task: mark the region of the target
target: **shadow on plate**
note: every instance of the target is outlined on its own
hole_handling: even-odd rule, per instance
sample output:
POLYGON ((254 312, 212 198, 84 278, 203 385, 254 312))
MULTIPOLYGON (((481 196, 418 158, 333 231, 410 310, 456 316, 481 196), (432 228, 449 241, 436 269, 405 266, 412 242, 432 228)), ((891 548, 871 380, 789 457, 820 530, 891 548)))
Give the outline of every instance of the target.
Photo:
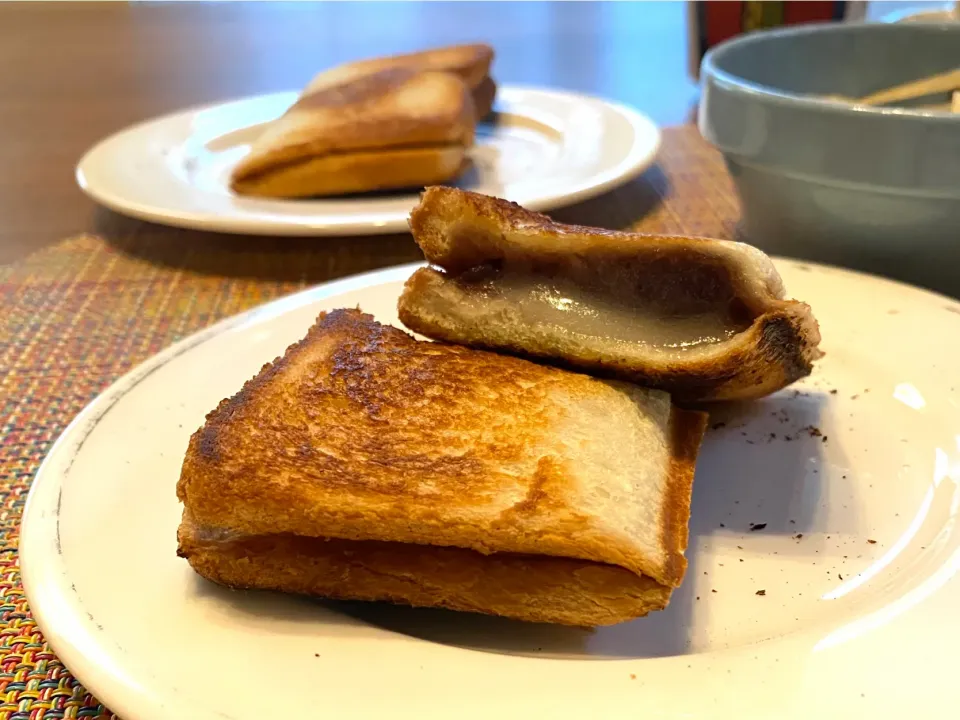
MULTIPOLYGON (((791 535, 812 529, 821 508, 824 477, 827 473, 824 458, 828 436, 821 427, 830 394, 815 390, 788 389, 758 401, 720 404, 711 408, 710 427, 701 450, 694 489, 690 532, 692 538, 708 535, 750 533, 751 538, 772 534, 791 535), (750 530, 759 525, 764 526, 759 530, 750 530)), ((832 446, 831 464, 843 463, 832 446)))

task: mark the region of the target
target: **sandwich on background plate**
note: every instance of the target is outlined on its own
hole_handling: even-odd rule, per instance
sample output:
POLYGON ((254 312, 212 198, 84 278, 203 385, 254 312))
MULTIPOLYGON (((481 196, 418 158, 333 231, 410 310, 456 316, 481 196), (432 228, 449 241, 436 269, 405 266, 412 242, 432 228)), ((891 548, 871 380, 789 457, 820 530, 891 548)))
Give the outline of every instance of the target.
POLYGON ((433 187, 426 190, 409 221, 414 237, 433 267, 420 269, 408 280, 399 302, 399 318, 409 329, 434 339, 511 354, 668 391, 677 402, 747 399, 765 396, 811 373, 813 361, 821 357, 819 327, 808 305, 785 298, 781 279, 766 254, 744 243, 688 237, 650 235, 560 224, 511 202, 451 188, 433 187))
POLYGON ((474 106, 467 86, 453 73, 394 68, 353 74, 333 71, 317 79, 285 114, 267 126, 232 172, 231 188, 239 194, 272 197, 303 197, 336 195, 419 186, 452 180, 467 166, 467 150, 472 146, 475 132, 474 106))
POLYGON ((216 408, 190 440, 176 492, 185 507, 178 534, 179 552, 201 576, 230 587, 269 589, 331 598, 378 601, 487 613, 525 620, 589 626, 617 623, 663 608, 683 578, 694 465, 707 416, 673 407, 668 394, 463 347, 420 341, 355 309, 323 313, 307 335, 216 408))
POLYGON ((494 58, 494 51, 491 46, 484 44, 468 44, 429 49, 424 51, 378 58, 373 58, 352 62, 340 67, 349 72, 367 72, 398 67, 425 70, 450 72, 458 75, 470 89, 478 119, 484 118, 491 112, 496 93, 496 85, 489 72, 494 58))
POLYGON ((337 195, 419 187, 453 180, 468 168, 466 152, 473 144, 476 121, 491 112, 497 88, 489 74, 494 50, 483 44, 444 47, 410 54, 362 60, 342 65, 317 74, 285 114, 271 123, 253 143, 249 154, 237 164, 231 175, 231 188, 240 195, 288 198, 337 195))

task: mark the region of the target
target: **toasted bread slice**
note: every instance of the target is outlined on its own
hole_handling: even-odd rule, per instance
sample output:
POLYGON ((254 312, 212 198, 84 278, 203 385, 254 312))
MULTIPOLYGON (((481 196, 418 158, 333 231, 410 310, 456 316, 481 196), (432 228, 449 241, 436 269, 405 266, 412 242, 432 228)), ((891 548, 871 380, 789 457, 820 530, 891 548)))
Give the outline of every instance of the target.
MULTIPOLYGON (((482 118, 490 113, 495 97, 496 87, 489 74, 494 55, 493 48, 485 44, 469 44, 430 49, 423 51, 386 57, 367 59, 348 63, 340 68, 352 73, 367 73, 392 68, 407 68, 450 72, 459 76, 470 89, 472 93, 477 117, 482 118)), ((323 81, 325 73, 321 73, 311 84, 323 81)))
POLYGON ((639 617, 666 607, 673 589, 617 566, 566 558, 499 553, 488 555, 460 548, 371 541, 335 540, 284 535, 239 536, 205 532, 187 517, 178 532, 179 551, 202 576, 229 587, 274 590, 336 599, 378 601, 500 615, 520 620, 582 626, 608 625, 639 617))
POLYGON ((466 150, 473 144, 475 126, 473 103, 468 89, 455 74, 440 72, 423 72, 405 68, 396 68, 357 74, 347 71, 331 73, 305 93, 283 116, 269 125, 253 144, 250 153, 232 170, 231 185, 237 193, 300 196, 312 194, 341 194, 360 191, 422 185, 440 176, 449 181, 461 171, 466 150), (384 159, 384 173, 377 178, 376 158, 384 159), (396 153, 416 153, 404 157, 396 153))
POLYGON ((442 344, 417 341, 397 328, 382 326, 358 311, 340 310, 322 315, 304 338, 211 413, 190 441, 176 490, 193 524, 250 536, 277 534, 457 547, 478 552, 547 555, 616 565, 672 588, 682 581, 694 463, 704 426, 704 415, 674 409, 667 394, 619 382, 603 381, 518 359, 442 344))
POLYGON ((668 391, 680 402, 757 398, 775 391, 810 373, 813 361, 821 356, 819 327, 807 304, 785 299, 782 282, 768 257, 758 250, 742 243, 676 236, 656 236, 564 225, 505 201, 455 189, 429 187, 410 217, 412 232, 428 261, 443 269, 423 268, 409 278, 399 302, 399 317, 408 328, 435 339, 524 356, 602 376, 617 378, 668 391))
POLYGON ((476 118, 482 120, 492 113, 498 87, 492 78, 488 77, 483 80, 479 85, 472 89, 472 97, 474 105, 476 118))
POLYGON ((365 151, 314 157, 280 167, 273 171, 234 182, 233 189, 241 194, 282 198, 330 196, 402 188, 421 188, 426 184, 445 181, 460 174, 469 162, 465 148, 460 146, 430 148, 404 148, 381 151, 365 151))

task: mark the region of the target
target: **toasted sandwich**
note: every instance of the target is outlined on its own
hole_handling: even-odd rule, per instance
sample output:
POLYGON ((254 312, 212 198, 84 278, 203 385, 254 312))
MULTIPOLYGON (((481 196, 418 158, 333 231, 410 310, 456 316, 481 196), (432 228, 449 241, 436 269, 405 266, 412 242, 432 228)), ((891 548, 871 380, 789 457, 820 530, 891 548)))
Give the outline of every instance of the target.
POLYGON ((285 198, 335 195, 423 186, 431 183, 451 181, 466 168, 466 151, 472 146, 475 132, 474 108, 469 89, 456 74, 397 67, 374 71, 336 70, 319 77, 285 114, 267 126, 232 172, 231 187, 238 194, 285 198))
POLYGON ((819 327, 808 305, 785 298, 781 279, 767 256, 751 246, 735 242, 686 237, 646 235, 562 224, 503 200, 448 188, 427 188, 409 221, 414 237, 432 266, 416 271, 407 282, 399 303, 399 317, 409 329, 434 339, 526 357, 604 377, 616 378, 669 392, 680 403, 754 398, 769 394, 809 374, 814 361, 821 356, 819 327))
MULTIPOLYGON (((469 44, 436 48, 423 51, 386 57, 366 59, 349 63, 341 67, 344 71, 364 73, 397 67, 448 72, 458 75, 471 90, 477 118, 481 119, 491 112, 496 93, 496 85, 489 73, 494 56, 493 48, 485 44, 469 44)), ((314 82, 323 81, 324 72, 314 82)))
POLYGON ((683 578, 694 465, 705 424, 704 414, 673 408, 667 394, 463 347, 420 341, 355 309, 323 313, 307 335, 208 415, 205 423, 191 438, 176 491, 185 508, 178 534, 179 552, 201 576, 230 587, 269 589, 331 598, 388 602, 494 614, 525 620, 589 626, 617 623, 663 608, 683 578))

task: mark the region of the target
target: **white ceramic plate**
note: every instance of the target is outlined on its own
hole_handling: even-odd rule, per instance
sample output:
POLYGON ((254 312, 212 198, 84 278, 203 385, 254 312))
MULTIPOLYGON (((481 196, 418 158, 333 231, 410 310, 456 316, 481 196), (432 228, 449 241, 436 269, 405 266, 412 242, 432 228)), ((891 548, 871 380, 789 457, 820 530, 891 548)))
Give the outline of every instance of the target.
POLYGON ((960 507, 960 414, 956 358, 960 356, 960 304, 911 287, 836 269, 779 261, 790 292, 812 304, 821 322, 826 356, 809 379, 764 401, 719 410, 704 445, 695 478, 688 575, 667 610, 627 624, 590 631, 525 624, 473 615, 375 605, 327 603, 266 593, 230 592, 198 579, 174 551, 180 511, 174 489, 188 437, 210 409, 303 334, 321 309, 360 305, 383 321, 396 323, 395 300, 412 267, 401 267, 312 289, 220 323, 166 350, 121 380, 90 405, 56 443, 35 479, 24 518, 20 559, 31 610, 58 655, 89 689, 123 717, 151 720, 162 718, 366 717, 391 718, 583 718, 689 717, 750 718, 956 717, 956 649, 960 644, 958 518, 960 507))
MULTIPOLYGON (((230 233, 312 236, 319 235, 375 234, 406 231, 408 214, 417 201, 417 193, 380 194, 363 197, 299 200, 259 199, 235 195, 228 189, 229 174, 264 125, 282 114, 296 98, 298 93, 286 92, 190 110, 143 123, 115 134, 91 149, 78 164, 77 179, 82 189, 96 201, 119 212, 158 223, 230 233)), ((653 162, 661 139, 654 122, 632 109, 591 97, 561 91, 505 86, 498 91, 496 121, 478 126, 477 145, 471 152, 473 167, 455 185, 512 200, 532 210, 547 210, 593 197, 638 175, 653 162)))

